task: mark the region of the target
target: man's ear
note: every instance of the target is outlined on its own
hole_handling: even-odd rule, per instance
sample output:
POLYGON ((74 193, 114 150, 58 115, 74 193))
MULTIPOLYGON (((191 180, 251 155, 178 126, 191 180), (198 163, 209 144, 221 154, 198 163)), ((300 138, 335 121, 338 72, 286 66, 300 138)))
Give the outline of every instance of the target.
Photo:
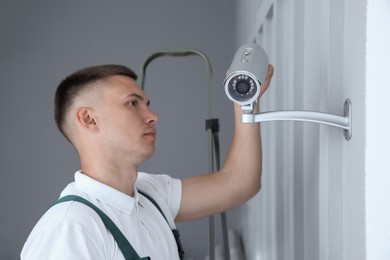
POLYGON ((88 107, 81 107, 76 110, 76 117, 78 124, 84 128, 87 128, 91 130, 96 131, 98 128, 96 117, 93 112, 93 109, 88 107))

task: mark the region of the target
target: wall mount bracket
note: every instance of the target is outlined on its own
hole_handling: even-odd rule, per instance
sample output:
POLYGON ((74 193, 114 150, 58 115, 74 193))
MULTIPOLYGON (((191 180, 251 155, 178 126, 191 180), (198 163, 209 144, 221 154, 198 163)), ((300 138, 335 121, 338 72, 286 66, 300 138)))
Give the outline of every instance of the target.
POLYGON ((243 113, 241 119, 242 123, 251 123, 271 121, 298 121, 316 123, 328 125, 344 129, 343 130, 343 134, 345 139, 349 141, 352 136, 352 103, 350 99, 346 99, 344 103, 344 113, 342 116, 328 113, 311 111, 294 111, 290 110, 282 111, 274 111, 264 112, 256 114, 250 113, 243 113))

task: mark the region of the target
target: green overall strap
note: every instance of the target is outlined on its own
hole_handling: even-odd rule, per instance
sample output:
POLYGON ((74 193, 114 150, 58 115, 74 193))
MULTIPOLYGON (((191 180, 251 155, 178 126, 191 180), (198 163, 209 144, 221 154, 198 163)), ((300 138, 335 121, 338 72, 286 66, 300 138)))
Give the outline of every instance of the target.
MULTIPOLYGON (((175 239, 177 246, 180 259, 183 260, 184 258, 185 253, 180 239, 180 234, 178 229, 171 229, 175 239)), ((154 199, 143 191, 138 190, 138 192, 144 196, 157 208, 164 218, 168 224, 168 226, 170 226, 168 221, 165 215, 162 210, 154 199)))
POLYGON ((71 201, 76 201, 84 204, 88 206, 94 210, 100 217, 108 230, 110 231, 118 245, 126 260, 147 260, 151 257, 146 257, 140 258, 134 249, 119 229, 105 213, 93 204, 87 200, 79 196, 73 195, 69 195, 61 198, 55 202, 52 206, 62 202, 71 201))

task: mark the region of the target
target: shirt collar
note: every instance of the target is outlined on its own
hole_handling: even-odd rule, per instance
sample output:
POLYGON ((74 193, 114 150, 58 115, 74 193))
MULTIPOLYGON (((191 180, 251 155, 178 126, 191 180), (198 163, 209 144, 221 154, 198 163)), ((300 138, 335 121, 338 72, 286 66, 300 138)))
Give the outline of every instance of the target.
POLYGON ((130 215, 138 203, 139 197, 138 191, 134 188, 134 198, 117 190, 107 185, 97 181, 90 177, 84 174, 80 171, 75 172, 75 183, 77 188, 95 198, 102 201, 107 204, 125 213, 130 215))

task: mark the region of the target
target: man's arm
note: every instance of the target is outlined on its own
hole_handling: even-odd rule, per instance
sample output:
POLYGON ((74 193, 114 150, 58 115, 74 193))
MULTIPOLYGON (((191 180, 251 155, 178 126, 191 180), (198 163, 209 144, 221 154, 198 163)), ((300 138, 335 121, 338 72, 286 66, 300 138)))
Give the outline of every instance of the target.
MULTIPOLYGON (((235 130, 232 143, 223 167, 218 171, 209 174, 188 178, 182 180, 182 198, 179 212, 176 218, 177 221, 186 221, 208 216, 234 208, 245 202, 255 195, 260 190, 261 184, 262 155, 259 123, 251 124, 245 124, 241 123, 242 107, 234 103, 235 126, 235 130)), ((272 65, 269 65, 267 75, 261 90, 260 96, 265 92, 269 85, 274 71, 272 65)), ((255 113, 259 112, 259 105, 255 105, 255 113)))

